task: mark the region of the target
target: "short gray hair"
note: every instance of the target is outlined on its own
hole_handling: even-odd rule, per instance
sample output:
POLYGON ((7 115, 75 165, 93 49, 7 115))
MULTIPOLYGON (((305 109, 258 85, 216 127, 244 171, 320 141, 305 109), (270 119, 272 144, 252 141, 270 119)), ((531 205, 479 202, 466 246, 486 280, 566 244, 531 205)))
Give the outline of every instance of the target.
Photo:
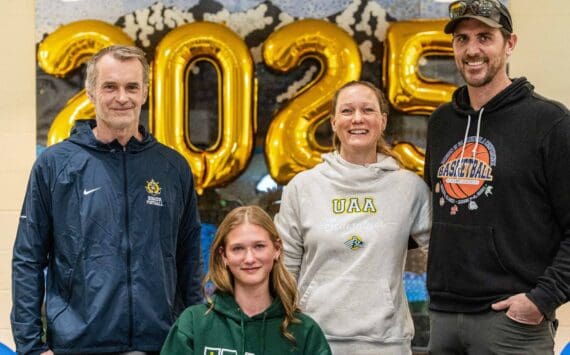
POLYGON ((136 59, 141 63, 143 70, 143 86, 148 87, 149 83, 150 67, 145 54, 140 48, 134 46, 118 45, 114 45, 103 48, 98 52, 87 62, 85 84, 86 91, 91 91, 95 88, 97 77, 96 65, 101 58, 108 54, 110 54, 116 59, 120 61, 126 61, 132 59, 136 59))

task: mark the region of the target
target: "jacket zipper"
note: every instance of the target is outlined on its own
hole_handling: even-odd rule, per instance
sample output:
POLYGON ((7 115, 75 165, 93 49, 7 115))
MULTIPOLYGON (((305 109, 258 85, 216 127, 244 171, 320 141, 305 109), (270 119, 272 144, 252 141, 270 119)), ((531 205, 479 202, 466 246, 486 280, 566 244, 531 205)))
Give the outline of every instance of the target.
POLYGON ((127 175, 127 156, 126 147, 123 147, 122 155, 123 155, 124 192, 125 212, 125 235, 127 258, 127 282, 128 304, 128 315, 129 319, 128 338, 128 344, 129 348, 132 348, 133 342, 133 311, 132 288, 131 261, 131 248, 130 239, 129 216, 128 186, 127 175))

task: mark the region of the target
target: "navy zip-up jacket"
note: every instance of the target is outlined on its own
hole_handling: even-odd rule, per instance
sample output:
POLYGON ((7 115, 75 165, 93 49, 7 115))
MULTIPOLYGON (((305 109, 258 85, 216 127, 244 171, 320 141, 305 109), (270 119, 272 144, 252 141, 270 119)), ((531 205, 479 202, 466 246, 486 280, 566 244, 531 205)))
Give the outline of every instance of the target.
POLYGON ((18 354, 39 354, 49 348, 58 354, 66 354, 141 351, 159 351, 172 324, 184 308, 201 301, 200 288, 201 275, 200 226, 192 175, 186 160, 175 151, 159 143, 141 127, 142 142, 132 138, 124 148, 116 141, 106 145, 95 139, 92 130, 96 123, 92 121, 77 121, 69 139, 48 149, 39 156, 32 170, 22 210, 13 253, 13 309, 10 317, 18 354), (45 295, 47 326, 47 344, 42 341, 41 310, 45 295))

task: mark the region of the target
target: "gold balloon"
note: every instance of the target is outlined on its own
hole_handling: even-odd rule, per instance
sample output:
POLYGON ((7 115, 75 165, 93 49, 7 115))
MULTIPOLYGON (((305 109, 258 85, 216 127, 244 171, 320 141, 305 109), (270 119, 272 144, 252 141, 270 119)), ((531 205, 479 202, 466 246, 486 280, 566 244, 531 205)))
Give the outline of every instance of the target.
POLYGON ((85 89, 83 89, 69 100, 66 105, 58 114, 51 125, 47 137, 47 146, 55 144, 67 138, 74 123, 78 119, 83 119, 91 117, 95 117, 95 107, 87 97, 85 89))
POLYGON ((312 167, 321 161, 321 154, 332 149, 321 145, 315 139, 315 131, 320 124, 329 119, 330 113, 330 104, 335 92, 344 84, 350 81, 360 79, 361 61, 359 49, 350 35, 335 25, 323 20, 306 19, 294 22, 279 29, 268 37, 263 46, 263 57, 266 64, 277 71, 286 72, 293 70, 304 60, 308 58, 316 59, 320 64, 320 71, 315 79, 302 88, 296 96, 273 118, 266 137, 265 150, 270 174, 279 184, 285 184, 297 173, 312 167))
POLYGON ((387 30, 383 63, 383 79, 384 85, 387 89, 388 99, 396 109, 411 114, 429 114, 442 103, 450 101, 453 92, 456 88, 454 85, 442 82, 432 78, 423 77, 418 69, 420 60, 425 56, 446 56, 453 57, 453 52, 451 44, 451 36, 442 31, 447 20, 412 20, 412 21, 393 22, 387 30))
POLYGON ((196 190, 201 194, 204 188, 219 186, 231 181, 244 171, 251 156, 253 147, 253 138, 256 128, 255 105, 256 83, 254 79, 253 62, 248 47, 242 39, 224 25, 210 22, 197 22, 178 27, 167 34, 161 41, 156 48, 153 70, 154 92, 151 92, 151 129, 157 139, 181 153, 188 161, 195 177, 196 190), (192 119, 185 110, 188 106, 186 91, 189 76, 187 72, 191 63, 205 59, 215 67, 218 75, 218 95, 221 116, 218 120, 221 132, 214 146, 204 151, 193 145, 188 138, 188 122, 192 119))
MULTIPOLYGON (((59 77, 63 77, 86 62, 90 57, 101 49, 114 44, 134 45, 133 40, 119 28, 105 22, 94 20, 83 20, 74 22, 60 27, 44 39, 38 47, 37 58, 39 66, 47 73, 59 77)), ((79 118, 89 118, 95 115, 94 108, 87 97, 84 89, 68 101, 63 110, 59 113, 51 124, 47 139, 48 146, 61 141, 68 137, 75 120, 79 118)))
POLYGON ((412 171, 421 176, 423 176, 424 171, 425 159, 425 152, 420 148, 410 143, 406 142, 394 142, 391 150, 396 156, 402 165, 407 169, 412 171))

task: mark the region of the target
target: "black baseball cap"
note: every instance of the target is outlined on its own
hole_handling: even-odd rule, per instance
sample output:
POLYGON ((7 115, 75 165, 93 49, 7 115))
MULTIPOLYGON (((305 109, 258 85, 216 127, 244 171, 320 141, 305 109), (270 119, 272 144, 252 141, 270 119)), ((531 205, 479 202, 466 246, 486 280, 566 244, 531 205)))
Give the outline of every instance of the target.
POLYGON ((444 32, 449 34, 454 32, 455 28, 460 21, 471 18, 478 20, 493 28, 504 28, 507 32, 511 33, 513 32, 511 15, 506 7, 498 0, 461 0, 452 2, 449 6, 449 15, 451 20, 447 23, 444 29, 444 32))

